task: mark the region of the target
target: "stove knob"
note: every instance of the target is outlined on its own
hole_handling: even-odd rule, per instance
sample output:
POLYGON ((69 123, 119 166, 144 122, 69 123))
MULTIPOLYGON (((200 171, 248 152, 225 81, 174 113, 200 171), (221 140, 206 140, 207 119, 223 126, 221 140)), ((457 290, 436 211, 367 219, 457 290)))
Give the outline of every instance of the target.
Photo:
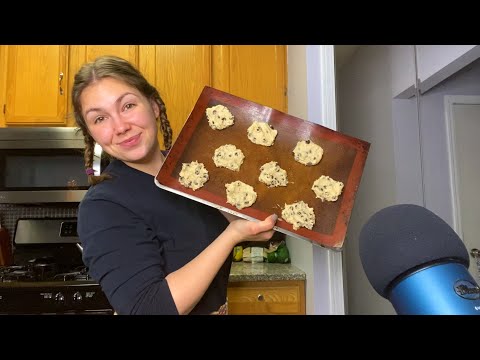
POLYGON ((81 302, 83 298, 80 292, 76 292, 75 294, 74 292, 73 299, 76 302, 81 302))
POLYGON ((61 302, 63 303, 65 299, 63 294, 59 292, 59 293, 56 294, 54 298, 56 302, 61 302))

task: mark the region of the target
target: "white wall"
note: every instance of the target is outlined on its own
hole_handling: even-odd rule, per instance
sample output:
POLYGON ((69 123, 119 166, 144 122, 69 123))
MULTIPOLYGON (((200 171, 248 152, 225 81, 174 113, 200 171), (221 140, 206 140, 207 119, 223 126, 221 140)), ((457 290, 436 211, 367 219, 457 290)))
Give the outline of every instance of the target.
POLYGON ((427 207, 438 215, 451 226, 453 226, 453 218, 451 198, 451 189, 448 160, 446 126, 445 118, 444 99, 444 95, 480 95, 480 59, 478 59, 426 93, 421 95, 420 100, 421 128, 424 162, 425 201, 427 207))
POLYGON ((392 98, 408 99, 415 94, 415 84, 416 80, 415 71, 415 58, 414 45, 397 45, 391 47, 391 62, 392 66, 391 68, 392 74, 391 78, 392 80, 392 98))
POLYGON ((418 118, 418 108, 417 97, 409 99, 392 99, 392 116, 394 135, 394 143, 396 186, 396 203, 402 203, 415 204, 421 206, 425 206, 423 183, 422 166, 420 155, 421 151, 420 146, 420 128, 418 118))
POLYGON ((346 272, 346 282, 348 298, 348 314, 395 314, 394 310, 390 303, 375 292, 365 275, 358 253, 358 239, 361 228, 374 212, 395 203, 396 199, 395 164, 393 146, 392 99, 391 46, 362 46, 355 54, 353 59, 337 73, 337 115, 339 130, 344 133, 368 141, 371 145, 352 213, 346 238, 344 255, 346 272))

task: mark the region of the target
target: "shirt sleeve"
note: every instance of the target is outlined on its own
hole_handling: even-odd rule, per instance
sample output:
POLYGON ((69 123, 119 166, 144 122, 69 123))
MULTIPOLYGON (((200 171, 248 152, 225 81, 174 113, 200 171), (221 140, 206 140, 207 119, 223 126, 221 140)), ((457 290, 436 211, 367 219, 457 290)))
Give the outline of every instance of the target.
POLYGON ((80 203, 78 218, 78 234, 83 246, 83 259, 92 277, 99 282, 109 301, 118 314, 179 314, 166 281, 164 268, 165 262, 162 256, 163 244, 168 235, 163 239, 140 218, 128 209, 120 204, 106 200, 93 200, 89 199, 80 203))

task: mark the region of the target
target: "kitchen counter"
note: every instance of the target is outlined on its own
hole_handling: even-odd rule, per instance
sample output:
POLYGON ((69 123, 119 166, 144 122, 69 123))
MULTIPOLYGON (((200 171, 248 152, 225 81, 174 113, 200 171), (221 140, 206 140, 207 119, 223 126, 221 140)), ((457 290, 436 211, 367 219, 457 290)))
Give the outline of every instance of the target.
POLYGON ((306 280, 306 273, 291 264, 267 263, 258 263, 234 262, 233 261, 229 278, 229 282, 250 281, 272 281, 295 280, 306 280))

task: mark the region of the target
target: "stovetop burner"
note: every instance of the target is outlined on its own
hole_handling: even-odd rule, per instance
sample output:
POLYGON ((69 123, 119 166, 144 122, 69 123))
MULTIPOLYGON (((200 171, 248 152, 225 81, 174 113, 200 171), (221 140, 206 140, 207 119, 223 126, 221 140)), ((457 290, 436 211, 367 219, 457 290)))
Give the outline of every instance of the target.
POLYGON ((87 281, 94 280, 89 276, 87 267, 83 265, 72 267, 70 267, 52 262, 42 262, 37 259, 33 259, 26 265, 16 265, 4 267, 0 267, 0 283, 5 282, 38 282, 47 281, 52 282, 59 281, 63 282, 70 281, 87 281))

